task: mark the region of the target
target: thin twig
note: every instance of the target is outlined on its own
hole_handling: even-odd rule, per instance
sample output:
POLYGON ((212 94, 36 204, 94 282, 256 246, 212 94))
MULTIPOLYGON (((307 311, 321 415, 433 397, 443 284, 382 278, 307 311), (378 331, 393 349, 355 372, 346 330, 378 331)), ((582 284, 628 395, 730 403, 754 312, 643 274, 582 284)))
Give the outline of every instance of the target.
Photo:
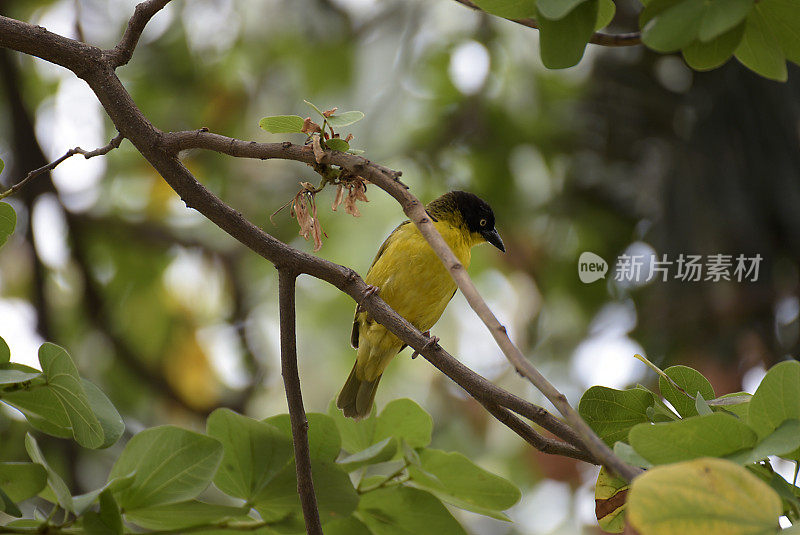
MULTIPOLYGON (((589 43, 609 47, 620 47, 633 46, 641 44, 641 32, 634 32, 619 34, 608 34, 600 32, 595 32, 590 38, 589 43)), ((507 19, 513 22, 533 29, 539 29, 539 24, 535 19, 529 18, 524 18, 520 19, 507 19)), ((454 0, 457 2, 474 10, 486 13, 476 4, 470 0, 454 0)))
POLYGON ((119 147, 124 137, 121 133, 116 136, 107 145, 91 151, 87 151, 79 147, 74 148, 69 150, 63 155, 57 159, 39 168, 29 172, 24 178, 4 192, 0 193, 0 199, 8 197, 14 194, 22 188, 27 182, 36 177, 52 170, 65 160, 77 154, 81 154, 87 159, 97 156, 104 155, 114 149, 119 147))
POLYGON ((308 423, 304 409, 298 369, 296 348, 295 291, 296 273, 286 268, 278 268, 279 286, 279 298, 281 367, 289 410, 294 449, 297 479, 297 488, 308 535, 323 535, 312 476, 308 437, 308 423))
POLYGON ((143 31, 146 25, 155 14, 166 6, 171 0, 147 0, 137 5, 133 15, 130 19, 121 41, 117 44, 113 50, 105 52, 106 59, 112 68, 116 68, 127 64, 132 57, 134 50, 143 31))

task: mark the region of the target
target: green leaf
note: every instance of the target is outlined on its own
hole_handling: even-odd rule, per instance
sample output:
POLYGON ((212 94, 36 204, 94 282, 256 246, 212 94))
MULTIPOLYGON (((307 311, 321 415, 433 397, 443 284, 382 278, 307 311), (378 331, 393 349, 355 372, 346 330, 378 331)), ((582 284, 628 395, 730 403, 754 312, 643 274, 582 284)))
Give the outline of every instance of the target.
POLYGON ((0 364, 4 364, 9 363, 10 359, 10 350, 7 344, 4 339, 0 336, 0 364))
POLYGON ((552 69, 568 68, 577 64, 583 56, 585 48, 593 32, 598 16, 598 0, 587 0, 579 5, 560 20, 555 21, 539 16, 538 19, 540 27, 540 54, 545 67, 552 69))
POLYGON ((347 452, 352 453, 366 449, 374 443, 373 439, 377 422, 377 418, 373 412, 369 417, 357 421, 350 418, 346 418, 336 406, 335 401, 331 401, 328 410, 328 414, 334 422, 339 431, 341 439, 341 447, 347 452))
POLYGON ((267 423, 258 421, 236 413, 228 409, 217 409, 207 419, 207 434, 217 439, 222 443, 224 450, 222 463, 214 478, 214 484, 227 494, 249 501, 259 493, 281 469, 285 467, 293 457, 292 441, 279 429, 267 423))
POLYGON ((800 419, 800 362, 791 360, 778 363, 770 369, 760 384, 749 404, 748 423, 756 432, 760 438, 764 438, 776 429, 785 421, 789 419, 800 419))
POLYGON ((698 36, 701 41, 707 42, 734 28, 744 20, 752 9, 754 4, 754 0, 709 0, 707 5, 703 19, 700 26, 698 36))
POLYGON ((705 415, 712 414, 712 410, 706 401, 699 392, 696 397, 695 404, 696 411, 700 415, 705 415))
POLYGON ((626 463, 643 468, 650 468, 654 464, 647 460, 639 454, 636 451, 632 446, 624 442, 616 442, 613 448, 614 454, 626 463))
POLYGON ((209 485, 223 456, 223 445, 215 439, 172 426, 160 426, 140 432, 131 439, 112 468, 109 479, 127 475, 135 471, 136 476, 131 486, 117 494, 118 504, 127 511, 164 504, 174 503, 194 498, 209 485))
POLYGON ((103 428, 92 410, 76 367, 67 352, 61 347, 51 343, 43 343, 39 350, 39 360, 50 388, 66 412, 76 441, 83 446, 89 448, 99 448, 105 443, 103 428))
MULTIPOLYGON (((64 408, 51 388, 46 383, 11 392, 1 392, 2 400, 21 411, 26 417, 32 426, 46 433, 62 438, 72 438, 73 434, 68 416, 64 408)), ((10 366, 16 366, 12 362, 10 366)))
POLYGON ((781 47, 788 60, 800 65, 800 10, 796 0, 761 0, 758 4, 758 8, 781 47))
POLYGON ((582 417, 606 444, 611 446, 618 441, 627 442, 629 430, 635 425, 649 421, 646 413, 648 408, 653 405, 653 398, 650 392, 636 388, 622 391, 600 386, 594 386, 585 392, 579 403, 579 412, 582 417))
POLYGON ((325 145, 330 149, 342 152, 347 152, 349 149, 349 143, 344 140, 340 138, 332 138, 325 141, 325 145))
POLYGON ((710 70, 719 67, 732 57, 734 51, 741 41, 744 31, 745 25, 741 24, 726 32, 720 35, 706 43, 696 41, 682 50, 683 57, 687 64, 693 69, 700 71, 710 70))
POLYGON ((662 395, 678 412, 683 418, 698 415, 695 400, 686 395, 687 393, 694 398, 699 391, 704 399, 715 399, 715 394, 713 388, 706 378, 698 371, 686 366, 679 365, 668 368, 663 372, 680 387, 684 389, 686 393, 681 392, 661 376, 659 379, 659 388, 662 395))
POLYGON ((655 464, 663 464, 707 456, 719 457, 747 448, 751 448, 756 444, 757 436, 751 428, 732 415, 721 413, 715 413, 710 415, 690 417, 676 422, 637 425, 630 430, 629 439, 631 445, 642 457, 655 464))
POLYGON ((190 500, 171 504, 148 507, 125 513, 126 520, 144 529, 157 530, 178 530, 206 524, 217 523, 227 519, 238 519, 247 520, 248 507, 237 507, 206 503, 195 500, 190 500))
POLYGON ((78 516, 91 507, 101 494, 105 492, 117 492, 130 487, 135 479, 135 472, 124 476, 116 477, 109 480, 106 484, 99 488, 77 496, 73 496, 73 503, 75 512, 78 516))
POLYGON ((2 462, 0 465, 0 487, 13 502, 20 502, 30 498, 38 494, 47 484, 47 470, 40 464, 21 462, 2 462))
POLYGON ((439 499, 427 492, 412 488, 400 486, 400 487, 379 489, 363 495, 359 506, 361 518, 374 535, 406 535, 424 533, 443 535, 467 535, 462 527, 444 506, 439 499))
POLYGON ((349 518, 334 521, 327 523, 325 529, 325 535, 372 535, 369 529, 359 520, 354 516, 347 517, 349 518))
POLYGON ((744 392, 726 394, 708 402, 710 406, 718 408, 733 414, 748 422, 749 403, 752 398, 751 394, 744 392))
POLYGON ((559 20, 563 18, 580 4, 587 0, 538 0, 536 4, 539 14, 547 19, 554 20, 559 20))
POLYGON ((0 487, 0 511, 9 515, 15 517, 19 518, 23 516, 21 511, 10 497, 0 487))
POLYGON ((650 535, 672 535, 678 533, 701 533, 705 535, 764 535, 777 533, 778 519, 782 512, 781 501, 776 492, 749 471, 729 461, 712 458, 704 458, 686 462, 652 468, 633 480, 628 497, 627 514, 628 521, 637 532, 650 535))
POLYGON ((365 117, 364 113, 360 111, 349 111, 332 115, 326 118, 329 125, 335 128, 339 128, 351 125, 359 121, 365 117))
POLYGON ((497 16, 510 19, 518 19, 527 18, 535 16, 536 6, 536 0, 475 0, 474 3, 478 5, 482 10, 497 16))
POLYGON ((787 81, 786 57, 779 42, 776 38, 763 14, 760 5, 756 5, 746 19, 746 25, 742 39, 735 51, 736 58, 745 66, 764 77, 778 81, 787 81))
POLYGON ((388 437, 403 439, 413 448, 425 447, 430 444, 433 426, 433 421, 430 415, 414 401, 406 398, 392 400, 383 409, 378 417, 374 435, 372 439, 372 444, 388 437))
MULTIPOLYGON (((307 413, 310 457, 321 460, 332 461, 337 458, 342 448, 340 435, 334 419, 322 413, 307 413)), ((292 435, 290 418, 289 414, 281 414, 262 420, 275 427, 291 440, 292 435)))
POLYGON ((277 116, 270 116, 262 118, 259 122, 259 126, 264 130, 271 133, 301 133, 304 125, 304 119, 296 115, 279 115, 277 116))
MULTIPOLYGON (((0 363, 0 385, 16 384, 43 377, 42 373, 37 370, 31 368, 32 371, 28 371, 21 369, 19 364, 7 362, 0 363)), ((0 353, 2 353, 2 346, 0 346, 0 353)), ((0 355, 0 360, 2 360, 2 355, 0 355)))
POLYGON ((742 465, 750 464, 762 460, 766 459, 771 455, 776 455, 781 456, 792 452, 800 446, 800 420, 786 420, 777 429, 757 443, 753 448, 749 449, 729 455, 725 458, 742 465))
POLYGON ((12 207, 8 203, 0 202, 0 246, 2 246, 13 232, 16 225, 16 214, 12 207))
POLYGON ((83 526, 87 535, 122 535, 123 531, 123 524, 120 510, 111 492, 107 491, 100 494, 100 508, 99 513, 93 511, 83 514, 83 526))
POLYGON ((98 420, 102 428, 104 436, 104 442, 98 447, 103 448, 109 447, 118 441, 124 432, 126 426, 119 413, 105 394, 95 385, 82 377, 81 383, 86 394, 92 411, 98 420))
MULTIPOLYGON (((320 514, 320 518, 323 523, 349 516, 356 508, 359 502, 359 497, 354 488, 347 473, 331 462, 312 459, 312 477, 320 514)), ((281 519, 289 515, 299 516, 301 509, 297 490, 296 467, 293 461, 284 468, 260 494, 254 501, 256 508, 265 520, 281 519)))
POLYGON ((25 438, 25 447, 28 454, 32 461, 42 466, 47 473, 47 482, 49 487, 52 491, 61 507, 67 511, 74 512, 74 508, 71 494, 67 486, 63 480, 49 465, 46 461, 34 437, 28 433, 25 438))
POLYGON ((696 0, 685 0, 665 8, 662 3, 653 2, 646 7, 641 16, 640 21, 642 28, 642 40, 645 45, 654 50, 661 52, 671 52, 684 48, 696 39, 706 7, 705 2, 696 0), (661 9, 659 13, 653 16, 652 12, 661 9))
POLYGON ((616 7, 613 0, 600 0, 598 6, 598 17, 594 27, 595 31, 599 30, 609 25, 612 21, 616 12, 616 7))
POLYGON ((365 465, 375 464, 391 460, 397 451, 397 440, 391 437, 389 437, 361 451, 345 457, 337 461, 337 465, 349 473, 365 465))
POLYGON ((625 517, 626 499, 629 486, 625 481, 615 476, 602 467, 598 476, 595 487, 595 511, 599 526, 606 532, 617 533, 622 533, 625 526, 625 517))
POLYGON ((420 452, 421 468, 411 465, 408 470, 412 481, 418 486, 432 493, 440 499, 461 508, 503 520, 507 520, 506 515, 497 513, 509 508, 518 502, 521 496, 519 489, 508 480, 482 469, 460 453, 430 449, 426 449, 420 452))

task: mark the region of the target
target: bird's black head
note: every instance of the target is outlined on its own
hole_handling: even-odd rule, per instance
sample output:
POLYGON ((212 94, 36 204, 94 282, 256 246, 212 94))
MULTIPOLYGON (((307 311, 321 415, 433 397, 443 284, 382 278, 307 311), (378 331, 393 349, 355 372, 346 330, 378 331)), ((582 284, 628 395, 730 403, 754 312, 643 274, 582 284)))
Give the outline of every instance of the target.
POLYGON ((463 223, 470 232, 479 234, 484 239, 505 253, 504 245, 495 227, 495 216, 489 204, 474 194, 463 191, 451 191, 432 201, 427 208, 430 214, 435 218, 442 218, 447 219, 449 214, 455 213, 460 214, 463 223))

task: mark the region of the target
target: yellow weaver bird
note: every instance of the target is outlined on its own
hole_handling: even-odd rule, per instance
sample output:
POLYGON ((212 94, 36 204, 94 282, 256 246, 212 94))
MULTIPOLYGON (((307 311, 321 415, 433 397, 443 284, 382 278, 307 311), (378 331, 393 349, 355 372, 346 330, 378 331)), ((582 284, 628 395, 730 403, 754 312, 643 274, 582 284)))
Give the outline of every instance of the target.
MULTIPOLYGON (((413 223, 405 221, 394 230, 381 246, 365 278, 365 282, 379 292, 384 301, 420 331, 429 331, 438 320, 457 289, 456 284, 439 258, 413 223)), ((405 347, 404 343, 374 319, 359 305, 356 309, 351 338, 351 345, 357 349, 357 358, 353 368, 337 399, 337 405, 347 417, 359 419, 369 415, 382 374, 393 357, 405 347)), ((426 209, 435 226, 465 268, 469 266, 472 246, 487 242, 505 252, 504 245, 496 229, 493 211, 487 203, 474 194, 462 191, 451 191, 430 202, 426 209)))

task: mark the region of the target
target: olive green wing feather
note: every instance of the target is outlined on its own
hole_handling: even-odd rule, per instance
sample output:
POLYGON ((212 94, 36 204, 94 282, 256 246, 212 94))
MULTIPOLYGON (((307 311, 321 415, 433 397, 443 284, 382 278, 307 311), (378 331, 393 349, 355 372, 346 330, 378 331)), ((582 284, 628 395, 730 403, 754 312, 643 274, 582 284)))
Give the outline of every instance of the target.
MULTIPOLYGON (((370 266, 371 269, 387 248, 389 243, 392 241, 393 237, 397 235, 397 231, 403 226, 411 223, 410 220, 406 220, 396 227, 385 240, 378 251, 370 266)), ((357 306, 355 311, 353 325, 351 333, 351 344, 353 348, 358 348, 359 338, 359 325, 358 316, 363 310, 360 304, 357 306)))

